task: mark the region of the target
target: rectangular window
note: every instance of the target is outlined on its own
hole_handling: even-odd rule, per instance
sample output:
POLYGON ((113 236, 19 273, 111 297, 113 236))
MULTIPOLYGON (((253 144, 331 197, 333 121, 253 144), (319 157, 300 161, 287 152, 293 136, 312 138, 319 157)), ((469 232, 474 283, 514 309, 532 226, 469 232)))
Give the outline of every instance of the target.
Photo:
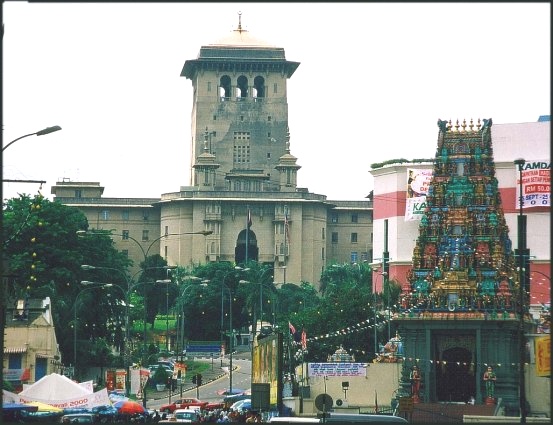
POLYGON ((277 90, 278 86, 277 83, 274 83, 273 90, 274 93, 276 93, 279 91, 277 90))
POLYGON ((79 188, 78 190, 75 190, 75 198, 80 198, 78 199, 82 198, 82 192, 79 188))
POLYGON ((322 231, 322 240, 325 240, 325 229, 323 226, 322 231))
POLYGON ((236 166, 236 168, 244 168, 240 165, 250 163, 250 132, 234 132, 233 157, 233 162, 236 166))
POLYGON ((210 92, 211 92, 211 82, 208 82, 207 85, 207 91, 210 92))
POLYGON ((123 230, 122 233, 122 240, 128 240, 129 238, 129 230, 123 230))
POLYGON ((354 223, 358 223, 358 214, 355 213, 351 215, 351 222, 354 223))
POLYGON ((125 249, 120 252, 122 252, 124 256, 128 258, 129 256, 129 251, 126 249, 125 249))
POLYGON ((351 243, 357 243, 358 241, 358 234, 354 232, 355 233, 351 233, 351 243))
POLYGON ((272 117, 270 116, 268 116, 268 121, 271 121, 272 119, 272 117))
POLYGON ((169 233, 168 226, 165 226, 165 233, 164 233, 166 237, 169 233))
POLYGON ((108 220, 109 220, 110 216, 109 210, 105 210, 101 211, 101 219, 105 221, 108 220))
POLYGON ((11 353, 9 354, 8 355, 8 368, 11 369, 21 369, 22 367, 22 354, 16 353, 18 354, 11 353))
POLYGON ((333 243, 338 243, 338 232, 332 232, 331 237, 332 244, 333 243))
POLYGON ((142 241, 148 241, 149 239, 149 230, 143 230, 142 233, 142 241))
POLYGON ((358 253, 356 252, 351 252, 351 263, 357 263, 358 261, 358 253))
POLYGON ((322 260, 325 260, 325 248, 322 248, 321 251, 321 256, 322 260))
POLYGON ((122 220, 127 221, 129 220, 130 214, 129 210, 123 210, 122 213, 122 220))
POLYGON ((332 214, 331 217, 331 223, 338 223, 338 215, 336 214, 332 214))
POLYGON ((149 218, 149 211, 147 210, 143 210, 143 218, 146 222, 149 218))

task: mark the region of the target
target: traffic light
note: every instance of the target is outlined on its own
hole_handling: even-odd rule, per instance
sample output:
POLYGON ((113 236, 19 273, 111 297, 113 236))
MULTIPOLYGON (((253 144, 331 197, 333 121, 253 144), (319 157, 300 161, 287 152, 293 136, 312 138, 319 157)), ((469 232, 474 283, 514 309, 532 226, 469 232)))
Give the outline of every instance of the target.
POLYGON ((203 375, 199 374, 197 376, 197 385, 200 386, 202 385, 202 376, 203 375))
POLYGON ((195 375, 197 374, 193 375, 192 379, 192 383, 195 384, 197 384, 197 375, 195 375))

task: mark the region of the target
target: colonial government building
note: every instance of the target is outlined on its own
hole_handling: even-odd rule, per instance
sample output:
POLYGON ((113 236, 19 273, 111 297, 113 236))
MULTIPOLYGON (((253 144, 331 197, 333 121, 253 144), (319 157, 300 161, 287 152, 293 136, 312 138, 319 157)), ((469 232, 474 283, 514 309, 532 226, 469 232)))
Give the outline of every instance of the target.
POLYGON ((182 69, 181 76, 191 80, 194 90, 192 117, 191 170, 191 185, 182 187, 176 192, 162 194, 160 199, 102 198, 103 188, 99 182, 60 181, 51 189, 56 201, 79 208, 87 215, 91 229, 112 230, 118 248, 127 252, 134 261, 135 271, 146 255, 158 253, 172 265, 186 266, 192 264, 223 261, 241 263, 249 259, 274 267, 274 283, 307 281, 316 284, 325 265, 331 263, 371 261, 372 201, 333 201, 297 186, 297 177, 301 166, 291 152, 291 139, 288 123, 287 80, 292 77, 299 64, 286 59, 284 49, 257 40, 239 25, 229 36, 214 44, 201 47, 197 59, 187 60, 182 69), (212 231, 210 235, 192 234, 201 231, 212 231))

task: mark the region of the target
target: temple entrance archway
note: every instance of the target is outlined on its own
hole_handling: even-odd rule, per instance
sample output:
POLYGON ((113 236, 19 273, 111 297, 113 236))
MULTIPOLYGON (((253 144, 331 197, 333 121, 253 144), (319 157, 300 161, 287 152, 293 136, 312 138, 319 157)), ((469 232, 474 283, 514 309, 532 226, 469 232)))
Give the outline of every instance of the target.
POLYGON ((453 347, 445 350, 441 353, 441 361, 436 364, 436 393, 438 401, 445 402, 467 402, 471 396, 476 397, 476 387, 474 371, 474 367, 472 364, 472 354, 468 349, 461 347, 453 347))

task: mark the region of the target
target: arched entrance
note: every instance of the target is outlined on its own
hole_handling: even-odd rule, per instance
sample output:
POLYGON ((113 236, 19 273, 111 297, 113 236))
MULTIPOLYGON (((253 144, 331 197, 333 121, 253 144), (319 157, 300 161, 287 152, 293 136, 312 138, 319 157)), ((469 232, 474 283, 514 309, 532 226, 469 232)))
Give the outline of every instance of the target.
MULTIPOLYGON (((247 230, 245 229, 239 233, 235 249, 235 262, 238 264, 244 264, 246 261, 246 234, 247 230)), ((258 250, 257 241, 255 233, 250 229, 248 234, 247 249, 247 261, 258 261, 258 250)))
POLYGON ((472 355, 470 351, 461 347, 453 347, 442 351, 441 362, 436 363, 436 392, 438 401, 451 402, 467 402, 471 396, 476 396, 475 378, 473 368, 471 365, 472 355))

